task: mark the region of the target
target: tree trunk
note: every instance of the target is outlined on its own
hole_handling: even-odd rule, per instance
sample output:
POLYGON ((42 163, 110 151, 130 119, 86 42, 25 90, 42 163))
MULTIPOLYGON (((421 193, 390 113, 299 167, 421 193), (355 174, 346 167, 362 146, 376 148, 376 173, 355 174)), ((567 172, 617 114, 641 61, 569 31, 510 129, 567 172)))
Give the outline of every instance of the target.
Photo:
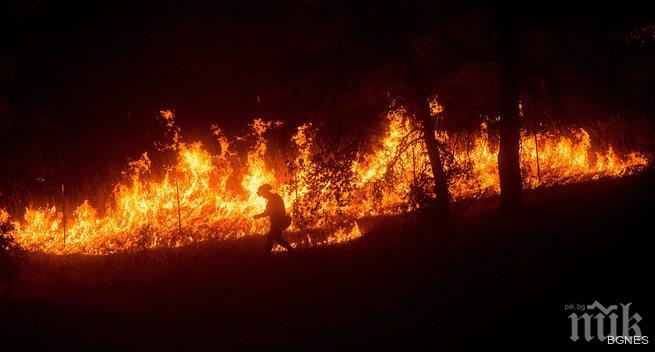
MULTIPOLYGON (((419 22, 418 15, 420 13, 417 2, 410 1, 406 6, 405 22, 393 22, 389 25, 396 26, 395 34, 389 39, 396 45, 400 68, 405 70, 407 87, 405 97, 408 101, 418 121, 421 125, 423 138, 426 147, 434 181, 435 208, 440 220, 448 220, 450 216, 450 196, 448 188, 448 182, 444 168, 443 161, 439 152, 439 145, 435 135, 435 124, 432 118, 427 93, 418 68, 412 56, 413 48, 411 42, 411 35, 415 30, 419 22)), ((364 19, 366 16, 362 6, 357 7, 364 19)))
POLYGON ((434 181, 434 191, 436 198, 435 204, 437 212, 445 218, 449 216, 450 208, 450 197, 446 175, 444 169, 443 162, 439 153, 438 144, 435 135, 435 127, 428 104, 427 97, 416 102, 416 113, 421 123, 423 136, 433 175, 434 181))
POLYGON ((405 44, 404 49, 403 58, 409 78, 410 88, 408 97, 418 120, 421 124, 423 137, 425 143, 434 180, 434 193, 436 198, 435 205, 437 213, 444 219, 448 218, 450 214, 450 197, 446 175, 443 163, 438 146, 438 142, 435 136, 435 125, 431 115, 428 98, 416 66, 412 60, 409 53, 409 45, 405 44))
POLYGON ((500 143, 498 157, 498 164, 500 184, 500 197, 501 207, 507 210, 514 210, 520 208, 523 202, 521 173, 519 152, 520 144, 519 99, 518 80, 516 30, 511 18, 501 16, 498 35, 499 65, 501 80, 501 115, 499 123, 499 131, 500 143))

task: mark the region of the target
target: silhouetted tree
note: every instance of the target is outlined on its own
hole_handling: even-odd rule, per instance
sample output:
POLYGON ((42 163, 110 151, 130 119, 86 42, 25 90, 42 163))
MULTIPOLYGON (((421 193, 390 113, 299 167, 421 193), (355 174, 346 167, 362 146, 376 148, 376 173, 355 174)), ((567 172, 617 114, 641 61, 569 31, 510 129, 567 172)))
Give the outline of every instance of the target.
POLYGON ((523 201, 519 151, 520 141, 519 100, 518 69, 517 39, 516 34, 517 30, 516 23, 511 14, 508 14, 509 9, 500 7, 498 11, 499 28, 498 33, 498 63, 501 80, 501 114, 499 124, 499 135, 500 141, 498 157, 498 164, 501 194, 500 195, 501 207, 510 210, 520 207, 523 201))
POLYGON ((429 102, 430 96, 425 89, 417 68, 410 56, 409 49, 410 45, 404 45, 403 60, 408 74, 409 88, 406 99, 410 104, 414 113, 422 128, 422 134, 430 163, 434 184, 435 204, 437 212, 444 218, 449 217, 450 201, 450 196, 448 188, 448 182, 444 168, 444 164, 439 151, 439 143, 435 136, 435 123, 430 109, 429 102))
POLYGON ((420 8, 418 2, 409 2, 405 8, 399 8, 394 11, 388 11, 381 18, 391 18, 387 21, 392 24, 390 36, 394 42, 395 49, 399 57, 398 64, 402 66, 400 72, 405 71, 405 78, 400 77, 402 90, 397 93, 402 96, 421 127, 423 140, 425 144, 434 183, 433 187, 435 198, 435 207, 439 215, 443 218, 448 218, 450 207, 450 196, 448 188, 448 181, 440 151, 439 142, 435 136, 436 129, 434 117, 432 115, 429 103, 431 98, 434 94, 429 91, 426 85, 420 68, 414 57, 414 46, 412 42, 413 37, 422 29, 420 25, 422 19, 419 14, 420 8))

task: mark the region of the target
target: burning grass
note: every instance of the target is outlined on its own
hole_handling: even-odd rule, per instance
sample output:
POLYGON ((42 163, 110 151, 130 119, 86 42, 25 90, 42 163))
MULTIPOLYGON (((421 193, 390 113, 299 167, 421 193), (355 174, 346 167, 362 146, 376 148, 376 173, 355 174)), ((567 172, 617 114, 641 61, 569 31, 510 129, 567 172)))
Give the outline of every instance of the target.
MULTIPOLYGON (((71 212, 64 213, 57 205, 27 208, 22 219, 12 219, 3 211, 3 221, 10 221, 14 228, 13 236, 24 249, 59 254, 70 253, 103 254, 146 248, 182 246, 210 239, 232 239, 264 233, 267 220, 255 220, 251 217, 264 207, 264 200, 255 194, 258 186, 268 182, 281 194, 294 218, 291 231, 306 234, 300 237, 301 245, 309 246, 342 242, 362 236, 355 220, 368 216, 397 214, 413 210, 429 202, 431 181, 427 156, 419 130, 402 109, 389 112, 386 132, 373 151, 361 152, 352 160, 325 162, 324 146, 317 145, 313 125, 301 125, 291 139, 288 154, 280 157, 269 151, 266 132, 279 126, 277 122, 253 120, 249 136, 229 139, 218 127, 212 126, 221 152, 211 153, 199 142, 184 142, 169 110, 161 114, 170 134, 170 142, 162 146, 176 155, 176 165, 165 169, 162 177, 153 177, 150 157, 146 152, 137 160, 129 163, 125 181, 113 187, 113 203, 98 211, 86 200, 71 212), (245 137, 254 142, 245 157, 238 154, 234 145, 245 137)), ((614 146, 595 146, 587 130, 580 128, 528 134, 524 130, 521 137, 521 166, 526 188, 619 176, 640 170, 650 162, 645 155, 636 151, 618 152, 614 146)), ((454 200, 492 195, 499 192, 497 161, 497 143, 484 124, 480 130, 463 136, 438 133, 450 183, 450 192, 454 200)), ((435 113, 441 112, 441 107, 434 105, 435 113)))

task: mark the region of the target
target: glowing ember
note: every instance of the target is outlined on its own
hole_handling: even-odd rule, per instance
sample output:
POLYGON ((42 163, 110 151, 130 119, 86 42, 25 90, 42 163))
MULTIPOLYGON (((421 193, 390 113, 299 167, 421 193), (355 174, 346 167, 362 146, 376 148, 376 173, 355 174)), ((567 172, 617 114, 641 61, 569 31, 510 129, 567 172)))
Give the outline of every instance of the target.
MULTIPOLYGON (((225 239, 265 233, 266 220, 253 220, 252 216, 261 211, 266 201, 255 194, 260 184, 269 183, 281 194, 294 218, 291 231, 318 229, 328 230, 333 235, 317 239, 307 236, 308 245, 332 244, 351 240, 362 235, 355 220, 364 216, 397 213, 417 208, 430 192, 423 192, 429 184, 429 164, 419 131, 402 110, 389 113, 386 134, 374 151, 359 155, 349 169, 354 177, 348 190, 337 192, 329 177, 317 178, 321 171, 314 158, 319 147, 314 142, 312 125, 301 125, 291 140, 293 150, 289 165, 275 165, 267 157, 267 142, 263 134, 280 123, 255 120, 251 126, 255 144, 248 153, 242 169, 234 170, 232 144, 217 126, 212 126, 221 148, 220 154, 215 155, 207 151, 201 143, 183 143, 171 111, 163 111, 162 116, 171 135, 171 142, 163 147, 176 151, 177 164, 167 170, 159 181, 149 176, 151 163, 146 153, 139 160, 129 163, 129 181, 114 186, 114 205, 99 213, 85 201, 66 217, 66 234, 64 238, 63 213, 55 206, 27 209, 22 220, 11 219, 7 212, 0 208, 0 221, 11 221, 15 228, 14 236, 20 245, 29 250, 53 253, 78 253, 103 254, 126 250, 163 246, 179 246, 212 238, 225 239), (235 176, 239 185, 233 186, 235 176)), ((523 133, 520 153, 525 186, 529 188, 607 176, 614 177, 639 170, 649 163, 644 156, 635 152, 620 156, 610 147, 604 152, 594 151, 587 130, 572 130, 569 136, 545 132, 536 136, 523 133)), ((484 127, 463 146, 443 132, 436 136, 451 154, 447 167, 450 177, 450 190, 454 200, 498 193, 497 147, 489 139, 484 127)), ((432 108, 440 111, 441 107, 434 103, 432 108)))

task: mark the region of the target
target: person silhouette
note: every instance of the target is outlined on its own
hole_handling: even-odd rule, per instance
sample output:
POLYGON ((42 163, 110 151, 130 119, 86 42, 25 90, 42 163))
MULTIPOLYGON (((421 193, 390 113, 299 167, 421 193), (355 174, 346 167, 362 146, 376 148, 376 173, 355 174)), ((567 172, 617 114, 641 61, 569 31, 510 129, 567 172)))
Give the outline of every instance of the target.
POLYGON ((263 184, 258 189, 257 194, 267 200, 266 209, 265 211, 254 216, 255 220, 266 216, 270 218, 270 229, 266 236, 266 241, 264 250, 264 256, 268 256, 276 243, 291 252, 296 252, 293 248, 282 236, 282 232, 291 224, 291 218, 287 215, 284 202, 282 198, 279 194, 272 192, 272 187, 268 184, 263 184))

